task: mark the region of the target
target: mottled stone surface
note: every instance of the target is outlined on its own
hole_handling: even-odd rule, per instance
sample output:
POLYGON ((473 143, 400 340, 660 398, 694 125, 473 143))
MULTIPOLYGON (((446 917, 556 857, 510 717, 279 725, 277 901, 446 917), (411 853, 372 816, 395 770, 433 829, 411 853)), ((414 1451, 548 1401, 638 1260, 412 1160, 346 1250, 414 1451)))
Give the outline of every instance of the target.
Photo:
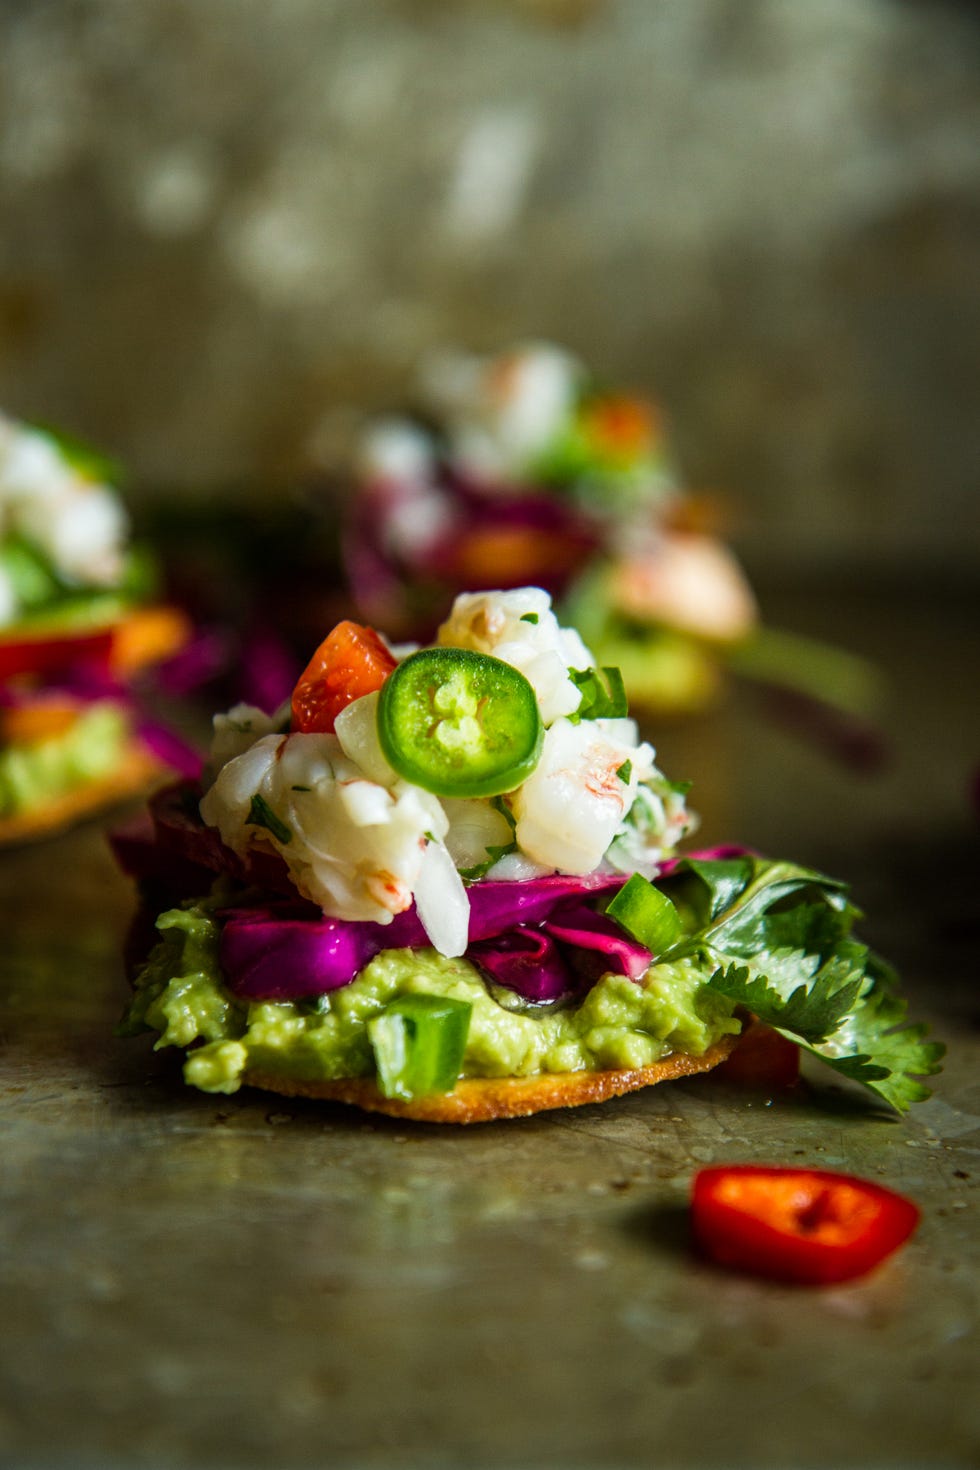
POLYGON ((869 915, 863 934, 902 968, 917 1017, 932 1019, 951 1051, 933 1097, 899 1121, 812 1073, 813 1090, 775 1098, 735 1091, 714 1077, 665 1086, 600 1106, 460 1130, 406 1124, 254 1093, 225 1098, 190 1093, 168 1057, 110 1034, 125 991, 118 951, 132 897, 93 826, 47 846, 0 855, 3 1158, 0 1170, 0 1463, 22 1470, 289 1470, 326 1465, 342 1470, 629 1470, 749 1466, 762 1470, 970 1470, 980 1445, 976 1371, 980 1262, 975 1202, 980 1171, 980 1094, 975 977, 980 849, 966 791, 975 760, 976 685, 960 688, 978 617, 957 605, 822 608, 805 598, 780 613, 828 637, 849 617, 861 651, 882 659, 897 687, 917 690, 891 717, 892 762, 876 781, 846 776, 733 702, 708 732, 673 732, 668 766, 714 788, 704 839, 735 836, 846 876, 869 915), (863 1281, 824 1291, 785 1288, 711 1271, 690 1255, 684 1214, 690 1177, 698 1165, 729 1160, 801 1163, 853 1171, 904 1190, 923 1206, 921 1229, 899 1256, 863 1281))
POLYGON ((538 334, 575 346, 603 373, 661 392, 672 414, 682 459, 694 484, 730 488, 743 508, 742 543, 756 559, 869 561, 895 568, 913 557, 975 571, 980 543, 976 414, 980 312, 980 26, 973 6, 859 0, 382 0, 9 0, 0 9, 0 402, 28 416, 59 421, 119 452, 132 466, 136 495, 229 480, 279 482, 345 433, 351 411, 398 400, 420 352, 448 342, 483 348, 538 334))

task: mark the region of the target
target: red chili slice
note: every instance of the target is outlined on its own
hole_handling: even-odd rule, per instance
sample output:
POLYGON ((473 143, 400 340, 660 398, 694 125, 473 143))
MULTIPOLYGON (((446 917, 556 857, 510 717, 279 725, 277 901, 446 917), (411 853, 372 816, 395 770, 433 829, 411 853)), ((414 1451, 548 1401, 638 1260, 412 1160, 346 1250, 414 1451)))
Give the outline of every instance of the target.
POLYGON ((292 696, 292 722, 294 730, 305 732, 333 732, 337 715, 354 700, 380 689, 387 677, 397 666, 397 662, 374 630, 348 620, 337 625, 320 645, 298 681, 292 696))
POLYGON ((692 1225, 695 1242, 703 1254, 722 1266, 772 1279, 816 1286, 843 1281, 865 1274, 894 1251, 913 1233, 921 1215, 916 1205, 899 1194, 855 1176, 811 1169, 738 1165, 707 1168, 695 1176, 692 1199, 692 1225))

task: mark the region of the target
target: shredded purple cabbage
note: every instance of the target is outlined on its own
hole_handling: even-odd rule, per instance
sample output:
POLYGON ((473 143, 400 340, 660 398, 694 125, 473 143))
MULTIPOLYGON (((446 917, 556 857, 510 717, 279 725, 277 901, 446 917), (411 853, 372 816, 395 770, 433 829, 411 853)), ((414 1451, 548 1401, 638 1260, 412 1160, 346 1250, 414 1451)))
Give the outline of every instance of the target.
POLYGON ((597 521, 563 495, 536 487, 484 482, 447 463, 437 462, 425 482, 376 478, 361 484, 348 509, 340 543, 346 576, 362 614, 384 627, 401 627, 407 636, 425 638, 448 612, 455 594, 464 587, 475 590, 535 583, 560 596, 603 539, 597 521), (395 506, 403 515, 415 499, 424 496, 428 515, 437 504, 442 513, 431 535, 409 544, 399 545, 391 530, 395 506), (481 539, 509 529, 525 543, 521 556, 512 560, 511 581, 493 559, 481 575, 481 539))
POLYGON ((610 972, 620 973, 632 979, 639 979, 650 965, 652 957, 651 952, 624 932, 618 923, 584 904, 578 903, 558 910, 543 926, 549 935, 562 946, 578 955, 599 957, 598 974, 610 972))
POLYGON ((244 639, 238 674, 239 684, 238 698, 271 714, 290 697, 302 669, 286 643, 272 627, 257 624, 250 629, 244 639))
POLYGON ((235 654, 232 637, 227 631, 214 627, 196 627, 193 634, 180 649, 153 669, 153 686, 169 697, 182 698, 199 691, 219 678, 233 661, 235 654))
MULTIPOLYGON (((220 953, 222 967, 233 992, 247 999, 285 1000, 320 994, 346 985, 382 949, 426 947, 430 942, 414 907, 394 917, 388 925, 323 917, 313 919, 285 917, 282 906, 225 911, 220 953)), ((535 979, 530 961, 521 961, 521 947, 508 937, 503 947, 497 941, 519 930, 526 936, 555 916, 560 932, 560 915, 572 902, 572 923, 582 925, 583 899, 616 892, 626 879, 617 874, 592 874, 581 877, 554 876, 524 881, 487 881, 470 887, 470 944, 483 968, 501 982, 532 1000, 557 998, 574 987, 574 976, 550 957, 548 974, 535 979)), ((610 919, 605 921, 609 942, 630 944, 610 919)), ((592 928, 589 947, 599 948, 599 930, 592 928)), ((618 968, 622 962, 617 949, 609 968, 618 968)))
POLYGON ((96 665, 79 664, 76 668, 65 670, 39 684, 23 686, 15 684, 0 684, 0 708, 24 708, 53 699, 68 698, 80 707, 108 700, 127 705, 132 704, 132 695, 127 686, 96 665))
POLYGON ((494 982, 513 991, 529 1001, 546 1002, 561 999, 575 988, 575 975, 559 947, 545 928, 518 926, 492 939, 481 941, 468 947, 466 957, 494 982))
POLYGON ((142 743, 158 761, 171 768, 186 779, 195 780, 200 777, 203 765, 203 755, 170 726, 151 719, 142 719, 137 726, 137 735, 142 743))

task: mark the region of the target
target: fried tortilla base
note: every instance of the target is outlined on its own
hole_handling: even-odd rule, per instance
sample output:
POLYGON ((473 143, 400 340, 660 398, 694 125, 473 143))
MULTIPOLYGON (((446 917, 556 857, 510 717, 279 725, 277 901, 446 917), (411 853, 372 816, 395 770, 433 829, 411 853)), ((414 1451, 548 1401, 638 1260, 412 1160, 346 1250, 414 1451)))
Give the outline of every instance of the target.
POLYGON ((405 1100, 383 1096, 372 1079, 364 1077, 326 1081, 305 1081, 261 1071, 248 1071, 242 1081, 249 1085, 286 1095, 342 1102, 395 1117, 435 1123, 468 1124, 529 1115, 546 1110, 595 1103, 665 1081, 707 1071, 727 1059, 740 1038, 728 1035, 699 1056, 677 1053, 645 1068, 536 1075, 526 1077, 461 1079, 452 1092, 405 1100))
POLYGON ((36 806, 9 817, 0 817, 0 847, 11 846, 36 840, 68 828, 80 821, 126 800, 145 793, 161 777, 162 769, 158 761, 139 744, 133 743, 127 749, 119 763, 109 775, 82 783, 76 787, 36 806))

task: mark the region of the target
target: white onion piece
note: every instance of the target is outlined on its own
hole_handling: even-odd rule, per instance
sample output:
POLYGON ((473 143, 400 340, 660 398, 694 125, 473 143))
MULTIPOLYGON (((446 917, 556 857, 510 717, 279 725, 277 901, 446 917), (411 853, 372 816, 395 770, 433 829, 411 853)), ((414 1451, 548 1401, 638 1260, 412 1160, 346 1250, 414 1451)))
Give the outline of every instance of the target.
POLYGON ((377 713, 379 692, 373 692, 354 701, 345 707, 335 719, 335 732, 343 751, 369 779, 385 786, 392 786, 397 779, 396 774, 387 761, 381 749, 377 733, 377 713))
POLYGON ((281 793, 288 798, 292 793, 334 782, 335 768, 342 760, 340 745, 334 735, 323 732, 297 732, 286 738, 279 752, 279 769, 276 775, 277 796, 281 793))
POLYGON ((521 881, 550 875, 556 871, 554 866, 547 866, 536 861, 518 851, 504 856, 491 867, 486 875, 487 879, 506 881, 521 881))
POLYGON ((443 843, 430 841, 426 847, 415 886, 414 895, 418 916, 434 948, 445 957, 460 957, 467 948, 470 906, 465 888, 449 853, 443 843))
POLYGON ((483 799, 443 798, 442 805, 450 824, 445 842, 457 868, 464 870, 480 866, 488 860, 490 847, 505 847, 511 842, 513 834, 511 825, 500 812, 483 799))

